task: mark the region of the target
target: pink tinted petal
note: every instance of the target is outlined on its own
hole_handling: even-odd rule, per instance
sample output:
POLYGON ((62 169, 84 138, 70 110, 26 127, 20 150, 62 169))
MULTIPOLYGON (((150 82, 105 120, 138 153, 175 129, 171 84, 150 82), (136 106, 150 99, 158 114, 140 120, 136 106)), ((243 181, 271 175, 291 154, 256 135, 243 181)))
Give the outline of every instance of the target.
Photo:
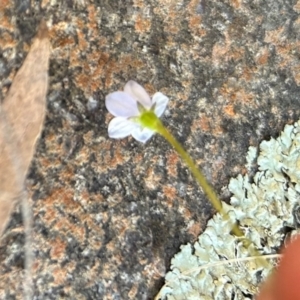
POLYGON ((143 128, 143 130, 140 126, 140 128, 136 128, 131 134, 137 141, 144 143, 152 137, 152 136, 155 132, 147 128, 143 128))
POLYGON ((111 120, 108 126, 108 134, 110 138, 114 138, 118 139, 123 138, 130 135, 132 131, 136 130, 139 125, 125 118, 121 117, 116 117, 111 120))
POLYGON ((131 80, 127 82, 124 88, 124 92, 125 92, 132 96, 135 100, 141 103, 144 107, 148 109, 150 108, 152 104, 150 96, 148 94, 143 87, 136 82, 132 80, 131 80))
POLYGON ((154 111, 157 116, 160 117, 164 112, 167 106, 169 99, 169 98, 160 92, 158 92, 154 94, 152 98, 153 103, 156 103, 154 111))
POLYGON ((105 103, 107 110, 112 114, 117 117, 130 117, 139 115, 139 113, 136 100, 129 95, 127 93, 118 91, 119 92, 114 92, 106 96, 105 103))

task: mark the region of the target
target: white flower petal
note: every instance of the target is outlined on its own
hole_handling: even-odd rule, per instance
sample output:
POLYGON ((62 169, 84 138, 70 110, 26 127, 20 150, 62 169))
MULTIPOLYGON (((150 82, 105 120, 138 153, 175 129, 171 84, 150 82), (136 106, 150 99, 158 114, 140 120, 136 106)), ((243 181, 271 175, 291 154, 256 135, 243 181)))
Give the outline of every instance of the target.
POLYGON ((139 127, 132 131, 132 136, 138 141, 144 143, 152 137, 152 136, 155 132, 147 128, 143 128, 139 127))
POLYGON ((105 101, 106 108, 107 108, 110 113, 117 117, 128 117, 137 116, 140 114, 139 113, 136 100, 133 98, 127 93, 119 91, 118 91, 107 95, 105 101))
POLYGON ((152 98, 153 103, 156 103, 154 111, 157 116, 160 117, 164 112, 167 106, 169 99, 169 98, 160 92, 158 92, 154 94, 152 98))
POLYGON ((127 82, 124 88, 124 92, 128 93, 130 95, 137 101, 143 105, 144 107, 148 109, 151 108, 152 104, 151 98, 150 97, 143 87, 136 82, 132 80, 131 80, 127 82))
POLYGON ((108 126, 108 134, 110 138, 114 138, 118 139, 123 138, 128 136, 134 131, 139 128, 139 125, 125 118, 121 117, 116 117, 111 120, 108 126))

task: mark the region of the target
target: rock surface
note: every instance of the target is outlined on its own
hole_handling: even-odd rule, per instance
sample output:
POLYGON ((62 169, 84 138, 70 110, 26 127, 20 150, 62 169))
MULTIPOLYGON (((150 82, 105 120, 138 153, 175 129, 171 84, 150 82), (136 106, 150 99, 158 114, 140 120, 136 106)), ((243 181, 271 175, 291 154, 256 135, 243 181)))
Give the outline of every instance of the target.
MULTIPOLYGON (((107 113, 104 103, 105 95, 113 91, 120 90, 128 80, 133 79, 146 87, 150 94, 160 90, 172 100, 162 121, 192 155, 223 199, 229 199, 229 190, 222 188, 227 185, 230 177, 246 172, 244 166, 248 145, 258 146, 259 142, 271 136, 277 136, 286 122, 290 124, 299 118, 300 64, 299 57, 300 1, 268 0, 264 1, 236 0, 227 1, 199 0, 178 1, 164 0, 133 1, 79 0, 44 0, 40 2, 1 0, 0 5, 0 98, 4 98, 17 70, 22 64, 41 18, 46 20, 50 29, 52 49, 46 123, 28 179, 27 185, 32 198, 34 217, 34 279, 36 299, 152 299, 163 283, 163 277, 170 264, 171 257, 178 251, 181 244, 194 241, 214 212, 192 177, 177 155, 161 137, 155 136, 144 146, 130 138, 119 141, 108 139, 107 125, 112 116, 107 113)), ((1 242, 0 255, 1 266, 0 299, 22 299, 22 273, 24 261, 24 237, 20 213, 17 209, 1 242)))

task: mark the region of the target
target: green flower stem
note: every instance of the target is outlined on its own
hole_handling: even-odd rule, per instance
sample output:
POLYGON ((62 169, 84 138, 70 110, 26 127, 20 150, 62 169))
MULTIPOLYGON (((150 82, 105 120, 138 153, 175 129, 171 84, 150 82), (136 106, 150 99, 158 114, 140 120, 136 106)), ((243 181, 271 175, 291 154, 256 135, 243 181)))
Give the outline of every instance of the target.
MULTIPOLYGON (((210 185, 201 171, 197 168, 195 163, 189 155, 183 148, 181 145, 173 136, 163 125, 159 120, 159 124, 157 127, 157 132, 163 136, 175 149, 182 158, 189 168, 206 195, 213 206, 222 216, 228 219, 228 215, 224 211, 221 202, 217 196, 214 190, 210 185)), ((231 231, 237 236, 240 237, 244 235, 240 228, 236 224, 231 231)))
MULTIPOLYGON (((214 190, 208 182, 202 172, 197 168, 195 163, 181 145, 165 127, 162 123, 152 111, 145 111, 141 116, 139 122, 144 126, 150 129, 155 131, 164 137, 175 149, 182 158, 189 168, 206 195, 209 200, 213 206, 220 214, 224 219, 229 221, 229 217, 227 213, 223 210, 222 204, 214 190)), ((232 233, 236 236, 242 238, 243 243, 244 245, 252 256, 260 256, 258 259, 262 266, 266 267, 269 264, 266 259, 261 258, 261 255, 256 249, 252 242, 244 236, 243 232, 238 225, 235 223, 232 228, 232 233), (249 246, 253 245, 253 247, 249 246)))

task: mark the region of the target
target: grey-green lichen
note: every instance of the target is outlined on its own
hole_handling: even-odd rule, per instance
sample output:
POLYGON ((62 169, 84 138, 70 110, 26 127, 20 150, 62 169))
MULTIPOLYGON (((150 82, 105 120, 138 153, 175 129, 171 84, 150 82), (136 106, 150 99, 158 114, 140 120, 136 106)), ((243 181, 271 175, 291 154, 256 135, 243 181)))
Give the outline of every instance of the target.
POLYGON ((165 284, 155 299, 173 300, 188 299, 211 299, 215 300, 230 299, 252 299, 257 292, 260 283, 272 270, 261 267, 255 260, 240 262, 221 263, 227 260, 248 257, 249 253, 239 238, 229 234, 233 222, 238 222, 246 235, 255 245, 262 254, 276 254, 283 242, 286 232, 297 228, 299 223, 300 163, 300 121, 292 125, 286 125, 280 136, 276 139, 272 138, 268 141, 263 141, 260 145, 260 152, 258 158, 256 148, 250 146, 247 158, 247 168, 250 168, 257 156, 258 171, 251 182, 247 174, 230 180, 229 189, 232 193, 230 205, 223 203, 224 210, 228 213, 230 220, 225 220, 218 213, 208 222, 206 230, 200 235, 196 243, 181 246, 181 250, 171 261, 171 270, 165 275, 165 284))

